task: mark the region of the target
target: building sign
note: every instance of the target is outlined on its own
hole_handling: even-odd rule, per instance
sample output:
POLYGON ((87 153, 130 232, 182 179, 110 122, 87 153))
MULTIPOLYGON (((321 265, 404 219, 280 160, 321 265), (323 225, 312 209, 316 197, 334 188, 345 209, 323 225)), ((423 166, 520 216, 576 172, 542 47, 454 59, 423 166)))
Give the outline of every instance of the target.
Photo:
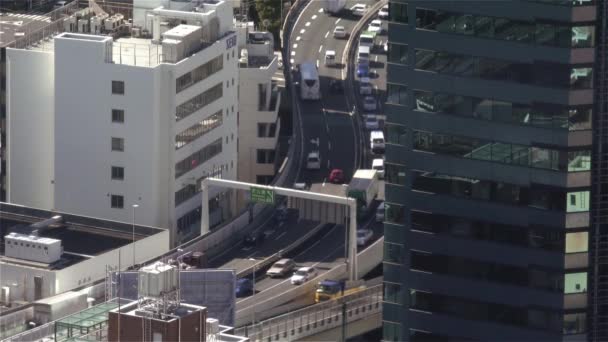
POLYGON ((251 197, 251 201, 258 203, 273 204, 274 204, 274 191, 268 189, 253 187, 251 187, 250 190, 251 197))

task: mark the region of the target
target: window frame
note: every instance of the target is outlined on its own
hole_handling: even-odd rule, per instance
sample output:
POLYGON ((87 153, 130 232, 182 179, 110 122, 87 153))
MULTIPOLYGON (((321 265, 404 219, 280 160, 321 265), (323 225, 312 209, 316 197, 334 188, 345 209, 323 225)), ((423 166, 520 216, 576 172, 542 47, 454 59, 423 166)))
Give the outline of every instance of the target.
POLYGON ((124 209, 124 196, 122 195, 112 194, 110 195, 111 203, 111 208, 114 209, 124 209))
POLYGON ((125 95, 125 81, 113 80, 111 82, 111 94, 114 95, 125 95))

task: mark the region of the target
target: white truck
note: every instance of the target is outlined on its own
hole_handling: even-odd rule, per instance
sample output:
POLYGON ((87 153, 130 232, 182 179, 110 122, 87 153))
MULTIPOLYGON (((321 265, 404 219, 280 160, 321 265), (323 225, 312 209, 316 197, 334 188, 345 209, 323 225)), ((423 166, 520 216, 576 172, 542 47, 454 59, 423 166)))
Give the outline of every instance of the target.
POLYGON ((346 0, 322 0, 323 2, 323 11, 329 15, 337 15, 344 9, 346 2, 346 0))
POLYGON ((372 201, 378 196, 379 186, 379 180, 377 171, 372 169, 359 169, 354 174, 347 188, 347 196, 357 199, 357 218, 361 219, 367 216, 372 201))

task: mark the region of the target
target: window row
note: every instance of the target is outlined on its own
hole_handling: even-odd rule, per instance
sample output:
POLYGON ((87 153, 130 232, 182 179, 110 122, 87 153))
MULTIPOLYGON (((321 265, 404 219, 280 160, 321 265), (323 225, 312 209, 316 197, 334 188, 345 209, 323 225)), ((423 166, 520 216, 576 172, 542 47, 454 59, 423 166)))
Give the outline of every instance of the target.
POLYGON ((259 164, 274 164, 275 160, 275 150, 271 149, 257 149, 257 157, 256 162, 259 164))
POLYGON ((175 193, 175 207, 179 206, 182 203, 193 197, 197 192, 196 185, 192 184, 187 185, 176 192, 175 193))
POLYGON ((594 46, 595 27, 591 25, 573 25, 564 23, 544 22, 535 22, 516 20, 507 18, 448 12, 437 10, 416 8, 416 28, 446 33, 474 36, 478 37, 540 45, 570 48, 589 48, 594 46))
POLYGON ((591 150, 567 151, 489 141, 468 137, 450 135, 413 130, 413 149, 477 160, 482 160, 528 167, 570 172, 589 171, 591 166, 591 150))
POLYGON ((541 61, 535 61, 531 63, 518 62, 438 51, 416 49, 416 69, 450 75, 479 78, 489 80, 515 82, 525 84, 531 84, 545 87, 577 89, 590 89, 593 85, 593 68, 589 66, 577 66, 541 61))
POLYGON ((221 82, 216 85, 208 89, 202 93, 179 105, 176 109, 176 122, 186 117, 207 105, 222 97, 223 93, 223 85, 221 82))
POLYGON ((591 129, 592 121, 592 106, 568 106, 540 103, 524 104, 467 96, 454 95, 445 93, 438 93, 420 90, 413 90, 414 110, 435 113, 442 113, 500 122, 548 128, 563 128, 571 131, 591 129))
POLYGON ((547 270, 532 266, 523 267, 487 262, 456 256, 421 252, 412 250, 410 256, 410 265, 411 269, 425 272, 450 275, 478 280, 525 287, 566 294, 587 293, 587 272, 578 272, 566 273, 555 270, 547 270))
POLYGON ((572 212, 580 212, 589 211, 590 201, 590 191, 567 192, 561 189, 552 188, 533 184, 528 187, 505 183, 439 174, 432 172, 412 171, 412 190, 437 194, 441 194, 493 202, 532 207, 539 209, 572 212))
POLYGON ((276 136, 276 127, 277 127, 276 123, 258 123, 258 128, 257 137, 260 138, 272 138, 276 136))
POLYGON ((408 12, 407 3, 402 3, 393 1, 389 1, 389 19, 394 22, 406 24, 408 23, 408 12))
POLYGON ((222 109, 211 115, 199 122, 188 128, 177 135, 175 139, 175 148, 176 150, 184 146, 200 137, 218 127, 222 124, 223 120, 222 109))
POLYGON ((408 63, 408 45, 389 43, 388 46, 388 52, 387 61, 390 63, 397 63, 407 65, 408 63))
POLYGON ((189 72, 181 76, 176 79, 176 94, 199 82, 214 74, 219 71, 223 69, 223 56, 219 55, 204 64, 189 72))
POLYGON ((175 177, 176 179, 214 157, 222 152, 222 138, 220 138, 187 157, 181 161, 175 164, 175 177))
POLYGON ((180 217, 177 221, 177 229, 178 233, 184 235, 188 235, 191 229, 196 226, 200 226, 202 206, 199 206, 180 217))
POLYGON ((411 211, 411 229, 430 233, 468 239, 486 241, 564 253, 579 253, 588 252, 588 245, 589 235, 586 231, 566 233, 562 230, 539 227, 520 227, 497 223, 478 221, 457 217, 419 211, 411 211))
POLYGON ((494 322, 529 328, 547 330, 565 334, 584 333, 586 329, 586 313, 560 313, 540 309, 519 307, 501 304, 481 302, 463 298, 432 293, 410 289, 410 300, 411 308, 424 311, 440 313, 466 319, 494 322))

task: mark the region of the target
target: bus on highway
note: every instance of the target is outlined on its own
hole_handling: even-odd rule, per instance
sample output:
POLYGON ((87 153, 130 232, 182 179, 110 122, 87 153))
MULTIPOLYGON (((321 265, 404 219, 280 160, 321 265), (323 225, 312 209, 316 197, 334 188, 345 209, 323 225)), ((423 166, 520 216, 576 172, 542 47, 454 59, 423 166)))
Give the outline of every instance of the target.
POLYGON ((299 70, 300 72, 300 93, 301 99, 306 100, 318 100, 321 98, 320 89, 320 82, 317 67, 314 63, 308 62, 300 64, 299 70))

